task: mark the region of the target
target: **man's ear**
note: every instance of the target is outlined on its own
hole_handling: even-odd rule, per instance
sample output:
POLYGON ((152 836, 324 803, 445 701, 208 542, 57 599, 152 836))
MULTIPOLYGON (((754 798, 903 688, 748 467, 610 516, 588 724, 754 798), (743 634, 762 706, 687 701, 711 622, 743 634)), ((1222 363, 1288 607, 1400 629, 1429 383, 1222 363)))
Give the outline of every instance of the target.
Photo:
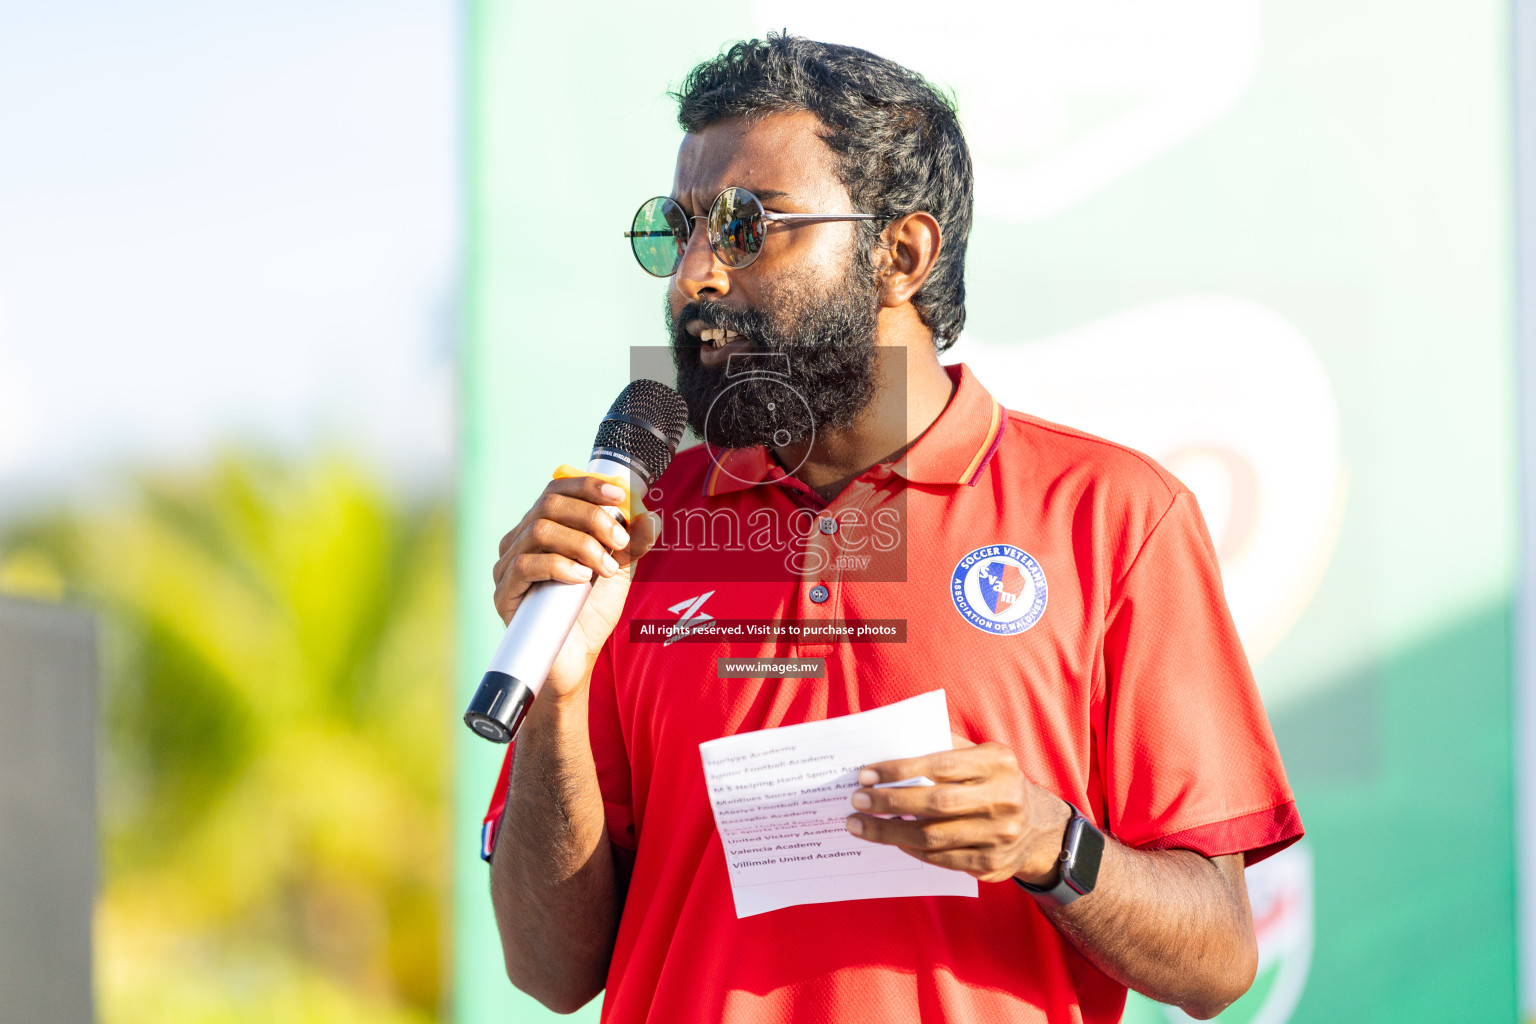
POLYGON ((883 306, 894 307, 910 301, 921 288, 936 262, 942 246, 941 229, 936 219, 927 211, 916 211, 900 217, 887 226, 876 245, 873 258, 880 287, 880 301, 883 306))

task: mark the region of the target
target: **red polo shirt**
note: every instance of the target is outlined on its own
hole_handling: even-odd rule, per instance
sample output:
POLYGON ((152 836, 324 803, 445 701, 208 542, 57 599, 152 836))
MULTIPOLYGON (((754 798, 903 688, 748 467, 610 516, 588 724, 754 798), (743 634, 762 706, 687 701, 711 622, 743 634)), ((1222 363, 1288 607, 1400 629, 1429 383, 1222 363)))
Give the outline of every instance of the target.
MULTIPOLYGON (((1223 595, 1217 561, 1193 495, 1151 459, 1123 447, 1001 407, 964 367, 947 368, 957 387, 945 411, 896 464, 871 467, 828 505, 760 450, 680 453, 650 498, 664 516, 663 544, 643 559, 621 623, 599 657, 592 681, 590 732, 612 841, 637 852, 603 1001, 605 1022, 686 1022, 1117 1021, 1126 991, 1080 957, 1013 883, 981 884, 980 896, 877 899, 799 906, 738 920, 703 780, 698 744, 720 736, 858 712, 943 686, 955 732, 1009 745, 1027 777, 1073 803, 1122 842, 1142 849, 1187 848, 1208 856, 1244 852, 1250 864, 1298 839, 1302 828, 1265 715, 1223 595), (823 679, 717 679, 717 658, 822 657, 823 679), (774 623, 771 640, 733 627, 774 623), (841 632, 878 621, 872 636, 841 632)), ((505 764, 484 830, 489 850, 508 784, 505 764)))

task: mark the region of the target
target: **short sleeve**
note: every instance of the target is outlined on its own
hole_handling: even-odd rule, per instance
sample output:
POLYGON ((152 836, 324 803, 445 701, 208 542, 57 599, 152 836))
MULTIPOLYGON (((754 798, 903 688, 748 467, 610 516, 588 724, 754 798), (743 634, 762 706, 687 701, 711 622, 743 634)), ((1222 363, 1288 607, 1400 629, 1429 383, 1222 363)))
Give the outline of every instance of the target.
MULTIPOLYGON (((605 811, 605 817, 611 841, 632 850, 636 844, 629 764, 618 713, 615 690, 612 650, 613 640, 610 636, 595 661, 589 693, 589 735, 605 811)), ((490 861, 506 802, 515 750, 515 743, 509 744, 491 800, 482 823, 479 853, 483 860, 490 861)))
POLYGON ((1192 493, 1180 492, 1144 543, 1111 601, 1104 642, 1107 719, 1103 757, 1109 830, 1125 844, 1148 849, 1185 848, 1209 857, 1243 852, 1249 865, 1300 839, 1303 829, 1265 711, 1225 600, 1217 559, 1192 493))

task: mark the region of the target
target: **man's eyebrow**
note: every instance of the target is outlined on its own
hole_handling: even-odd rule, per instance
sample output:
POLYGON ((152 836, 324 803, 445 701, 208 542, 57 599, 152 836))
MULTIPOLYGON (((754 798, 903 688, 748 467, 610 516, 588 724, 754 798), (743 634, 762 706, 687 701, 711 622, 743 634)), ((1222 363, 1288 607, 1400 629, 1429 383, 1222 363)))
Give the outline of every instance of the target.
MULTIPOLYGON (((747 190, 757 197, 761 202, 768 203, 780 200, 789 199, 793 200, 793 196, 789 193, 781 190, 766 188, 752 188, 747 190)), ((673 201, 683 205, 687 195, 686 191, 683 196, 672 196, 673 201)))

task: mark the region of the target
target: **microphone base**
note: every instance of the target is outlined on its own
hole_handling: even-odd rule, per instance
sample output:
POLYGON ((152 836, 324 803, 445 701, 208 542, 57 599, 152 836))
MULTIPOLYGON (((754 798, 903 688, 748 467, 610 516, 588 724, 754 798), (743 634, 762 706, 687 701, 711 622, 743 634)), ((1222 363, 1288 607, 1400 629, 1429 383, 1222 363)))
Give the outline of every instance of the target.
POLYGON ((466 724, 478 735, 492 742, 507 743, 514 738, 534 699, 534 690, 525 682, 507 673, 491 671, 486 673, 463 717, 466 724))

